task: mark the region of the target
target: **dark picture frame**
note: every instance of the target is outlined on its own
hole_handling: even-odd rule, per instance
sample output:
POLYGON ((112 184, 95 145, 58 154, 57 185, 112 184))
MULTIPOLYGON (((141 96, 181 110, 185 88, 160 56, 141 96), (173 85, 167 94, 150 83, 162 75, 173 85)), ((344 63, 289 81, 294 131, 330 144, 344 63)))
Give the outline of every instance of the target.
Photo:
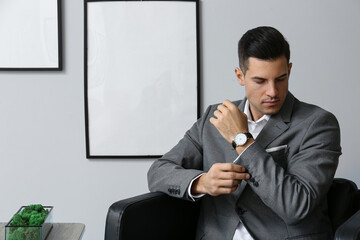
POLYGON ((62 70, 62 28, 61 5, 61 0, 34 0, 30 1, 26 0, 2 0, 0 4, 0 71, 58 71, 62 70))
POLYGON ((86 150, 86 158, 140 158, 159 157, 169 150, 182 138, 184 134, 200 116, 199 86, 200 82, 199 25, 199 0, 183 1, 161 1, 85 0, 84 5, 84 63, 86 150))

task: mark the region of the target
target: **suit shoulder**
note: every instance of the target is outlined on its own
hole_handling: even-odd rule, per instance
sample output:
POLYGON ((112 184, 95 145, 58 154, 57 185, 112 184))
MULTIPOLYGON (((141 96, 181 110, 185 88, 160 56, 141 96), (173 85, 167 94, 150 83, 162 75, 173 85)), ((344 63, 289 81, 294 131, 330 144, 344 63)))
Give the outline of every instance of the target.
POLYGON ((294 106, 293 110, 292 119, 296 119, 300 121, 307 119, 314 119, 325 118, 329 120, 332 119, 336 121, 338 121, 337 120, 334 114, 316 105, 296 100, 294 106))

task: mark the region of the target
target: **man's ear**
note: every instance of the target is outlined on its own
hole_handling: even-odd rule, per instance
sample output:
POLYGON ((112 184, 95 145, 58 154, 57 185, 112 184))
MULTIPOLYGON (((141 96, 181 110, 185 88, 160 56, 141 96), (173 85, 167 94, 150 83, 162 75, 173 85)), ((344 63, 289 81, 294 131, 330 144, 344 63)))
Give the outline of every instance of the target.
POLYGON ((290 77, 290 76, 292 65, 291 61, 288 66, 288 77, 290 77))
POLYGON ((245 80, 245 76, 241 69, 240 70, 237 66, 235 69, 235 73, 237 78, 240 85, 243 86, 245 85, 245 81, 243 80, 245 80))

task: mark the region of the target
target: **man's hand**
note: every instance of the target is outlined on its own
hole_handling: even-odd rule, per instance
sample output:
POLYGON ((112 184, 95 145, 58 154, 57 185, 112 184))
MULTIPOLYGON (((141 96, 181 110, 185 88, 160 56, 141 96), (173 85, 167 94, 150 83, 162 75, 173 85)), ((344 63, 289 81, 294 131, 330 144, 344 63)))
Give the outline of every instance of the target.
POLYGON ((224 138, 226 140, 231 144, 236 134, 241 133, 248 132, 248 127, 247 116, 236 106, 228 100, 224 100, 223 104, 220 104, 214 114, 215 117, 210 118, 210 122, 216 127, 219 132, 224 138))
POLYGON ((210 168, 208 172, 204 174, 194 181, 191 190, 192 194, 208 194, 213 196, 217 196, 223 194, 229 194, 235 191, 243 179, 249 179, 250 177, 249 173, 245 173, 246 169, 243 166, 231 163, 216 163, 210 168))

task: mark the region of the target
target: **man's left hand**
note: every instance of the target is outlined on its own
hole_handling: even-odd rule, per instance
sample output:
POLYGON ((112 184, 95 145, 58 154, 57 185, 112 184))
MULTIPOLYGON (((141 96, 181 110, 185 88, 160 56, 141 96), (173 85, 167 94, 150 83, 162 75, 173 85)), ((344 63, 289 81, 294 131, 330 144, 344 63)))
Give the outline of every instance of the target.
POLYGON ((214 113, 214 117, 210 117, 210 122, 216 127, 219 132, 224 138, 226 140, 231 144, 236 134, 248 132, 248 126, 247 117, 238 107, 228 100, 224 100, 223 104, 218 105, 217 109, 214 113))

